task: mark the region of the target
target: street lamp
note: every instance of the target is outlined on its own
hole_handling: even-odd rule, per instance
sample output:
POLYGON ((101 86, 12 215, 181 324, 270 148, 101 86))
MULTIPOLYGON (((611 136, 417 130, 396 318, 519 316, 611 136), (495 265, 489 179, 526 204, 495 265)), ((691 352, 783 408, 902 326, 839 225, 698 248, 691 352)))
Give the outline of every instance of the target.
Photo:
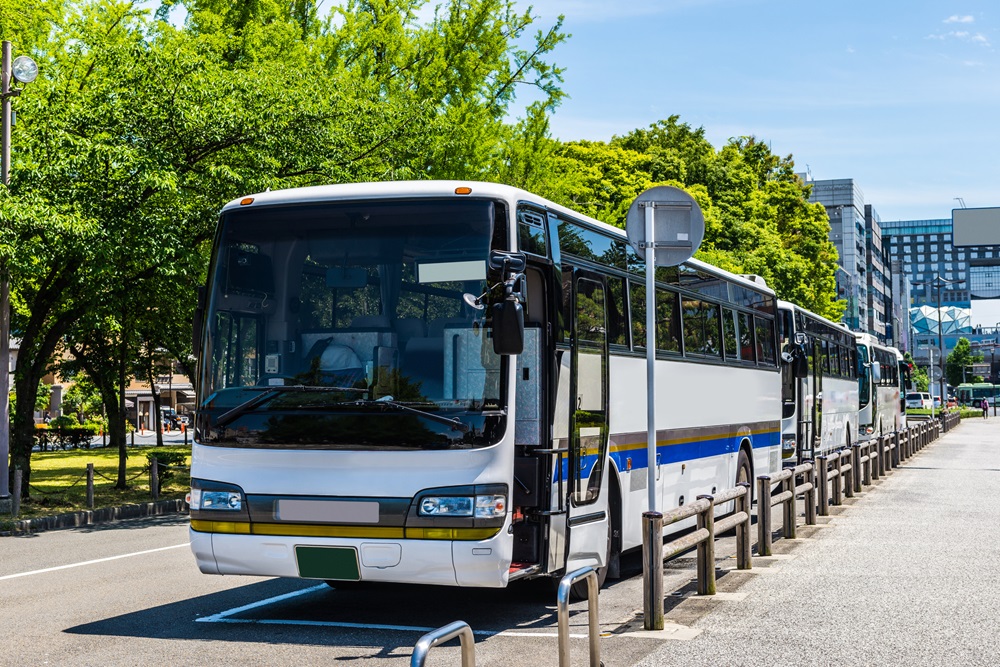
POLYGON ((941 313, 941 287, 945 285, 964 283, 964 280, 949 280, 942 278, 936 273, 934 279, 929 281, 914 283, 913 286, 923 286, 932 285, 936 288, 937 296, 936 300, 937 306, 938 330, 938 335, 940 383, 939 390, 943 405, 946 401, 945 359, 943 341, 943 331, 941 313))
MULTIPOLYGON (((28 56, 12 57, 12 42, 2 41, 2 68, 0 72, 0 180, 5 188, 9 185, 9 179, 12 115, 12 100, 22 92, 13 87, 12 83, 28 84, 35 80, 39 71, 36 63, 28 56)), ((0 433, 0 457, 3 473, 0 477, 0 500, 9 498, 9 456, 10 332, 9 282, 8 267, 5 259, 0 256, 0 367, 0 433)))

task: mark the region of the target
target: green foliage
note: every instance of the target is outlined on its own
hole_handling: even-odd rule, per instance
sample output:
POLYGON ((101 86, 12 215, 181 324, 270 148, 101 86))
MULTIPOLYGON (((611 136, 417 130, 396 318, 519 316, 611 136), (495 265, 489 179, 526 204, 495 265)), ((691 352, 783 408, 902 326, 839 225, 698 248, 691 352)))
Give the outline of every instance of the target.
POLYGON ((911 376, 911 389, 914 391, 927 392, 929 385, 929 377, 926 370, 916 365, 911 354, 907 351, 904 355, 904 360, 912 365, 911 376))
POLYGON ((155 458, 157 462, 158 483, 161 488, 171 482, 180 473, 186 472, 186 463, 188 451, 157 449, 146 452, 146 458, 147 462, 142 471, 149 472, 152 467, 152 462, 155 458))
POLYGON ((829 221, 823 205, 809 203, 809 188, 796 176, 791 156, 783 158, 773 155, 767 145, 750 136, 731 140, 717 152, 705 138, 703 128, 693 129, 674 115, 647 128, 635 130, 608 143, 581 141, 559 144, 546 156, 550 177, 540 190, 542 195, 621 228, 633 198, 652 185, 674 185, 690 192, 705 213, 706 233, 697 257, 732 272, 760 274, 779 295, 837 322, 842 315, 847 303, 836 299, 835 274, 838 259, 835 247, 829 240, 829 221))
POLYGON ((945 374, 948 384, 956 386, 964 382, 974 383, 983 381, 982 376, 972 376, 968 374, 968 366, 977 363, 982 363, 984 359, 981 353, 973 354, 969 340, 961 337, 946 358, 945 365, 945 374))

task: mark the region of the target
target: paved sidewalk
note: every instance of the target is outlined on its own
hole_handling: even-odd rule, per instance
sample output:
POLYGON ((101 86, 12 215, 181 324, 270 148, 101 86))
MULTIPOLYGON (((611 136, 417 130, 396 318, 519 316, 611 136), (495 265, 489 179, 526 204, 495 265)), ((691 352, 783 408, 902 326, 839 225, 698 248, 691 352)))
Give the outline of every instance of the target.
POLYGON ((723 601, 691 625, 701 633, 689 641, 667 641, 637 665, 648 666, 823 665, 1000 666, 1000 419, 968 419, 904 463, 892 475, 867 490, 799 544, 786 559, 758 568, 731 601, 723 601))

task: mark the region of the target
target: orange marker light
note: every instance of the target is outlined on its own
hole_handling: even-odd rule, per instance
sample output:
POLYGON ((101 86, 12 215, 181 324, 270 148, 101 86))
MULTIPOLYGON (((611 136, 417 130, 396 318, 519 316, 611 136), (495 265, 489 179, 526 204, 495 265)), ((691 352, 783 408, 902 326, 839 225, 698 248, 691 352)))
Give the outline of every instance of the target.
POLYGON ((253 203, 254 199, 255 198, 249 197, 248 197, 241 200, 240 205, 248 205, 252 203, 253 203))
POLYGON ((463 187, 457 187, 454 192, 459 195, 466 195, 471 194, 472 190, 470 187, 461 186, 463 187))

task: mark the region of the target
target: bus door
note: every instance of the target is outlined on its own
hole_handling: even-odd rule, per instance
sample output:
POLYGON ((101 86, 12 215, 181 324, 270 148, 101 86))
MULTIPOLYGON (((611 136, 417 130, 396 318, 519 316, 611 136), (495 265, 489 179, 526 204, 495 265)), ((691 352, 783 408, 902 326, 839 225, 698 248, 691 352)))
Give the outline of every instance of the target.
POLYGON ((578 270, 573 275, 573 301, 570 375, 569 436, 566 543, 566 571, 587 565, 606 565, 610 536, 610 524, 608 494, 608 375, 609 369, 605 286, 602 276, 578 270))
POLYGON ((813 339, 809 343, 811 347, 811 364, 809 376, 807 380, 806 399, 808 410, 808 418, 811 423, 806 425, 810 436, 807 441, 810 447, 809 458, 813 458, 817 455, 825 453, 821 449, 823 426, 822 420, 823 380, 824 364, 828 364, 826 345, 824 341, 813 339))

